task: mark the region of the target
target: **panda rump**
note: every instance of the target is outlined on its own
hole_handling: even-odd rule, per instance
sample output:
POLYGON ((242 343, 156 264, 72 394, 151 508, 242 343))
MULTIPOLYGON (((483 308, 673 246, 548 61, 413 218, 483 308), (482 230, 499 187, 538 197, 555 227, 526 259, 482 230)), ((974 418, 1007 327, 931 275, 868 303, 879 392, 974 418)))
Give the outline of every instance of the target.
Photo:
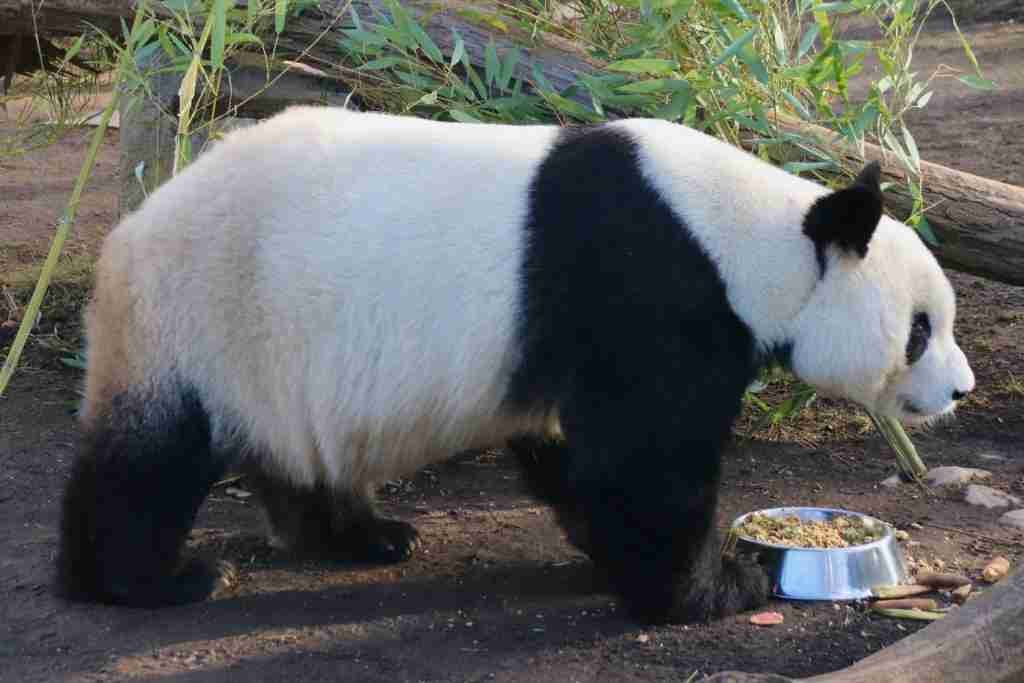
POLYGON ((649 621, 706 619, 760 605, 768 594, 767 577, 752 563, 720 556, 714 530, 721 451, 740 408, 742 393, 770 352, 790 344, 791 324, 820 278, 819 252, 829 233, 804 234, 804 214, 827 192, 699 132, 659 121, 631 120, 587 128, 454 124, 322 108, 298 108, 228 136, 124 218, 106 239, 87 316, 88 362, 80 451, 64 496, 58 574, 67 597, 128 605, 157 606, 201 600, 224 583, 218 568, 182 558, 182 547, 203 498, 229 467, 249 472, 264 502, 274 543, 336 557, 387 562, 407 558, 418 541, 412 526, 375 513, 371 487, 454 453, 528 434, 537 440, 519 450, 529 483, 549 502, 636 616, 649 621))

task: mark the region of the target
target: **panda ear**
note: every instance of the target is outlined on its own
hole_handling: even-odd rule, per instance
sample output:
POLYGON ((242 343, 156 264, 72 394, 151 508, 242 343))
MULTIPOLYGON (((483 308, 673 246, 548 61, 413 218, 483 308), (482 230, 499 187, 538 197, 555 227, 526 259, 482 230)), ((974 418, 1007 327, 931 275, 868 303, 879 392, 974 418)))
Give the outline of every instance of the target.
POLYGON ((813 204, 804 220, 804 232, 815 244, 821 259, 827 246, 834 245, 844 252, 862 258, 866 256, 870 240, 882 216, 881 165, 876 161, 868 164, 850 186, 822 197, 813 204))

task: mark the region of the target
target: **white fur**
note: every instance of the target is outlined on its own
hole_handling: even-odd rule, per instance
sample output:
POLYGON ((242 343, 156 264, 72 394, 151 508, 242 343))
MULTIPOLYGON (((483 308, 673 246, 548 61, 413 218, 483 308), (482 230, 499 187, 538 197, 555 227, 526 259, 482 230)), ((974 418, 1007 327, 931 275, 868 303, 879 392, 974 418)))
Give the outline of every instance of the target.
MULTIPOLYGON (((235 132, 154 195, 110 235, 102 256, 97 292, 90 314, 91 365, 84 413, 87 419, 118 389, 149 386, 153 397, 175 373, 198 390, 214 421, 215 440, 226 445, 238 431, 258 454, 271 456, 297 484, 321 479, 357 485, 402 474, 458 449, 495 442, 516 431, 553 426, 549 415, 503 415, 500 405, 517 358, 514 338, 529 182, 557 136, 557 128, 449 124, 320 108, 298 108, 254 127, 235 132)), ((802 234, 802 215, 825 190, 700 133, 664 122, 634 120, 617 123, 639 139, 647 178, 686 222, 721 272, 731 304, 765 347, 793 340, 796 373, 823 389, 852 398, 876 410, 906 418, 905 401, 930 414, 950 410, 952 390, 973 388, 973 376, 952 337, 954 306, 951 288, 932 257, 907 227, 885 219, 879 227, 866 260, 835 256, 821 282, 812 243, 802 234), (930 313, 935 334, 924 358, 908 370, 902 360, 912 314, 919 307, 930 313)))
POLYGON ((953 336, 955 301, 950 283, 920 239, 905 225, 884 217, 876 230, 865 259, 832 253, 827 275, 794 323, 793 369, 799 376, 827 393, 847 397, 879 413, 914 423, 954 410, 953 391, 970 392, 974 387, 974 376, 953 336), (924 356, 908 368, 905 356, 912 318, 916 312, 928 313, 933 331, 924 356), (915 406, 922 414, 908 413, 907 402, 915 406))
POLYGON ((520 128, 432 123, 416 119, 357 114, 337 109, 301 108, 230 136, 157 193, 110 236, 104 266, 134 271, 135 322, 92 326, 92 346, 102 350, 109 335, 148 334, 130 345, 151 359, 143 375, 160 377, 176 367, 199 391, 216 420, 217 439, 225 443, 237 428, 258 451, 271 454, 297 484, 320 479, 357 484, 402 474, 462 447, 496 441, 540 416, 504 416, 498 410, 510 372, 528 182, 557 132, 549 127, 520 128))
POLYGON ((825 278, 819 282, 814 244, 802 234, 801 224, 809 206, 829 190, 791 175, 714 138, 659 120, 620 122, 643 141, 642 163, 649 181, 687 223, 722 275, 733 310, 751 327, 764 350, 787 341, 794 342, 793 367, 798 376, 824 392, 848 398, 880 413, 915 423, 954 410, 953 390, 966 393, 974 388, 974 375, 953 337, 955 303, 952 288, 936 260, 910 228, 885 216, 877 227, 864 260, 832 251, 825 278), (928 312, 933 334, 924 357, 908 368, 904 353, 914 312, 928 312), (923 414, 912 414, 905 409, 908 401, 923 414))

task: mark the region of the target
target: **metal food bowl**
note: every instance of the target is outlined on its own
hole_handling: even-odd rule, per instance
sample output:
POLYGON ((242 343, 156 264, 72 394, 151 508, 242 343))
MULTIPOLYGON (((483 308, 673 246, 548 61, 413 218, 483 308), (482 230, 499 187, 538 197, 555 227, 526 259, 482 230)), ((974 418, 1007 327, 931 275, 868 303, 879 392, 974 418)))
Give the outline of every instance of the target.
POLYGON ((908 574, 892 528, 880 520, 859 513, 837 509, 805 507, 783 507, 750 512, 736 519, 732 524, 737 537, 736 553, 759 554, 759 561, 768 570, 774 595, 781 598, 797 600, 856 600, 870 597, 872 587, 880 585, 894 585, 908 582, 908 574), (838 516, 858 517, 869 529, 884 528, 884 537, 871 543, 843 548, 803 548, 766 543, 741 535, 737 528, 754 514, 776 517, 795 516, 805 521, 827 521, 838 516))

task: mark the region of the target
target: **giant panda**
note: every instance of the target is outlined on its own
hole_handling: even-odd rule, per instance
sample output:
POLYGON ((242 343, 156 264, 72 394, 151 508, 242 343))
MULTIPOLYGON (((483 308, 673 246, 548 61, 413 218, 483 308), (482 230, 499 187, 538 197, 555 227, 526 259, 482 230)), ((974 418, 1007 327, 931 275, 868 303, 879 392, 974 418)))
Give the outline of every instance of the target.
POLYGON ((530 435, 545 445, 523 458, 532 482, 638 619, 651 622, 701 621, 756 607, 768 599, 768 579, 755 561, 721 556, 714 529, 721 454, 746 388, 764 364, 778 359, 819 390, 914 424, 948 414, 974 386, 972 371, 953 337, 954 293, 938 264, 912 229, 883 216, 879 166, 870 164, 849 186, 832 192, 693 129, 657 120, 628 120, 583 127, 457 124, 325 108, 295 108, 253 127, 234 132, 152 195, 109 234, 98 262, 94 293, 87 312, 88 366, 81 418, 82 442, 64 495, 58 568, 59 588, 69 598, 151 607, 200 601, 224 585, 222 568, 180 557, 199 505, 227 467, 248 471, 264 502, 275 544, 357 561, 394 562, 407 558, 417 545, 417 531, 405 521, 382 518, 374 509, 372 487, 460 451, 530 435))

